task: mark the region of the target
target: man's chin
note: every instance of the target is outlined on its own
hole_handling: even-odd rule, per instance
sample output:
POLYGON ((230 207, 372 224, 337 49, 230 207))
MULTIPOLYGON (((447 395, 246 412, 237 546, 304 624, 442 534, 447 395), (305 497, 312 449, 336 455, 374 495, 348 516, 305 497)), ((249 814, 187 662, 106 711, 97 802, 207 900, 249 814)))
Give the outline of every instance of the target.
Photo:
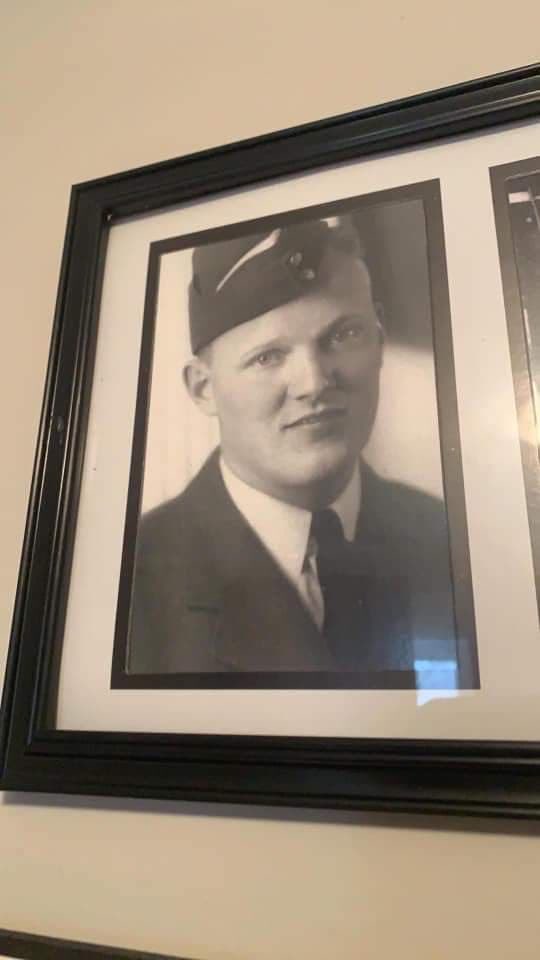
POLYGON ((303 471, 305 477, 314 481, 328 479, 341 474, 349 468, 355 459, 351 454, 350 447, 342 442, 314 445, 300 458, 302 462, 298 468, 303 471))
POLYGON ((343 490, 349 481, 354 468, 355 459, 348 456, 327 456, 306 458, 305 463, 295 471, 294 486, 296 493, 295 499, 299 505, 311 510, 323 508, 335 500, 343 490))

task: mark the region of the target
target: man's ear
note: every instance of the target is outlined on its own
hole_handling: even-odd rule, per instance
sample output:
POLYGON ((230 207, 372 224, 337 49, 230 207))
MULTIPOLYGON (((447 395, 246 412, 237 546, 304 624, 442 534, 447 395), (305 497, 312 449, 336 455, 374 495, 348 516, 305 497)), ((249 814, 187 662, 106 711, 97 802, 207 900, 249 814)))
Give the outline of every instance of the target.
POLYGON ((383 304, 379 301, 374 301, 374 305, 376 317, 377 328, 379 340, 379 368, 382 368, 384 360, 384 349, 386 341, 386 337, 385 316, 383 304))
POLYGON ((377 326, 379 334, 381 346, 384 346, 386 339, 386 335, 385 314, 384 307, 381 301, 374 301, 374 305, 377 321, 377 326))
POLYGON ((193 357, 191 361, 183 368, 183 377, 184 383, 189 394, 194 403, 208 416, 215 416, 216 412, 210 366, 205 360, 199 357, 193 357))

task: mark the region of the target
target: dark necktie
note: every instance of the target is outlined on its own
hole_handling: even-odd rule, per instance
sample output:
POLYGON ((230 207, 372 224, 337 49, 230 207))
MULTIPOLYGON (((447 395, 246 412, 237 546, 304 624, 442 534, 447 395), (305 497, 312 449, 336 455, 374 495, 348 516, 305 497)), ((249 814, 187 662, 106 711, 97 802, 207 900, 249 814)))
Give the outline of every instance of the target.
POLYGON ((350 548, 344 536, 341 520, 331 508, 313 512, 310 532, 317 545, 317 569, 319 582, 323 596, 325 613, 323 629, 326 634, 337 621, 342 613, 344 580, 347 576, 347 571, 350 552, 350 548))
POLYGON ((382 670, 387 672, 387 678, 375 681, 383 686, 414 687, 416 677, 410 668, 412 657, 410 646, 411 629, 405 583, 387 572, 389 559, 387 555, 382 562, 369 546, 360 551, 357 544, 346 542, 340 520, 334 511, 326 509, 313 514, 310 532, 317 545, 317 571, 324 602, 324 618, 322 631, 338 668, 345 671, 359 671, 376 677, 382 670))

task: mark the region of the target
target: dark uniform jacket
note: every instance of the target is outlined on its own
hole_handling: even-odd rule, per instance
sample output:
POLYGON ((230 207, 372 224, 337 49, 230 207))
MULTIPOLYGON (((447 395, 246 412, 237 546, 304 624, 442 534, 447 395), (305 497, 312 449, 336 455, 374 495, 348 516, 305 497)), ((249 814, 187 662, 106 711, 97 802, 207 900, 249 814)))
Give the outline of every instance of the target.
POLYGON ((405 486, 382 479, 362 464, 362 497, 358 524, 347 567, 339 577, 341 621, 330 634, 319 631, 297 593, 233 503, 223 483, 217 450, 182 494, 143 516, 137 542, 126 669, 130 674, 295 672, 300 671, 356 675, 358 686, 392 687, 415 686, 413 670, 418 659, 456 660, 456 645, 446 517, 442 502, 405 486))

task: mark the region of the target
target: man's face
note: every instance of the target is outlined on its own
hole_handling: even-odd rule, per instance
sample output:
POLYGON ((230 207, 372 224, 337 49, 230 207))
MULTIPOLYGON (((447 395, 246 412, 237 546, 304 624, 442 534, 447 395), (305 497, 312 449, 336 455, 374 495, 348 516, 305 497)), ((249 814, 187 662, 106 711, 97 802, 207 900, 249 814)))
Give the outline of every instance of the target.
POLYGON ((200 370, 185 373, 191 395, 208 414, 219 417, 222 453, 230 469, 248 484, 270 495, 308 509, 317 509, 333 501, 349 481, 354 465, 371 432, 377 408, 382 348, 382 336, 373 302, 368 271, 362 263, 348 258, 340 260, 323 287, 226 332, 214 341, 205 358, 194 361, 200 370))

